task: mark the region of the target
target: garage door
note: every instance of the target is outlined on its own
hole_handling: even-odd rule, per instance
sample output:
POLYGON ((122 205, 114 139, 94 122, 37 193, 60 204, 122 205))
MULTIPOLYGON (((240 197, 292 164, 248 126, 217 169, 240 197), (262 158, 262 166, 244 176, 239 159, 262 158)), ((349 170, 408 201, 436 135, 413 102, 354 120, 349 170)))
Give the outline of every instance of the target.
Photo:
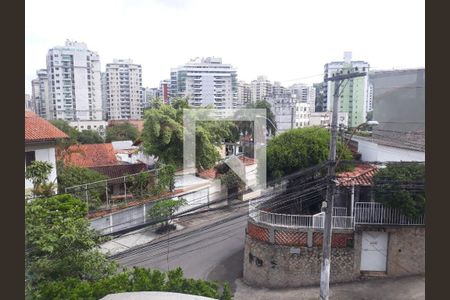
POLYGON ((386 270, 387 249, 388 233, 384 232, 376 232, 368 231, 362 233, 362 242, 361 265, 361 271, 378 271, 385 272, 386 270))

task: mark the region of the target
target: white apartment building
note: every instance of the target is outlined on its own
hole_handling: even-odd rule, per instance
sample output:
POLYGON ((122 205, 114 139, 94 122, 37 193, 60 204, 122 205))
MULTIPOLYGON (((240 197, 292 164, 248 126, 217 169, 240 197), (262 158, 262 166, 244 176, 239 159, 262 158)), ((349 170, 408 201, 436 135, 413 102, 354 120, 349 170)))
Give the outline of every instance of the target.
POLYGON ((286 131, 294 128, 307 127, 309 123, 309 104, 302 102, 298 102, 290 97, 272 97, 274 98, 269 98, 268 102, 271 104, 272 110, 274 114, 277 128, 277 134, 282 133, 286 131))
POLYGON ((32 110, 41 117, 48 120, 51 119, 50 104, 51 103, 50 99, 49 86, 49 77, 46 69, 41 69, 37 71, 37 78, 32 81, 32 102, 34 106, 32 110))
POLYGON ((309 127, 310 125, 310 113, 311 115, 310 108, 310 104, 306 102, 296 101, 295 102, 295 128, 300 128, 309 127))
POLYGON ((367 112, 373 111, 373 94, 374 96, 373 84, 369 82, 368 93, 366 108, 367 106, 367 112))
POLYGON ((310 111, 310 112, 314 112, 315 111, 316 91, 315 87, 300 83, 296 83, 289 87, 289 90, 292 96, 298 101, 304 102, 308 103, 310 111))
MULTIPOLYGON (((312 112, 314 113, 310 113, 309 120, 309 124, 310 126, 314 126, 329 127, 331 123, 332 116, 332 112, 312 112)), ((346 128, 348 123, 348 117, 349 117, 347 112, 338 112, 338 126, 346 128)))
POLYGON ((236 107, 244 107, 248 104, 252 102, 251 94, 252 96, 251 90, 251 86, 250 84, 243 81, 239 81, 238 84, 237 100, 237 104, 236 107))
POLYGON ((67 40, 64 46, 55 47, 49 50, 47 56, 47 68, 49 80, 50 96, 50 119, 61 119, 69 121, 78 120, 102 120, 102 104, 100 63, 99 56, 96 52, 90 51, 85 43, 67 40))
POLYGON ((229 109, 233 108, 237 101, 237 74, 235 69, 229 64, 223 64, 221 58, 211 57, 193 59, 185 65, 171 69, 170 90, 169 94, 171 99, 178 97, 188 97, 189 104, 193 106, 203 106, 212 105, 216 108, 221 109, 229 109))
POLYGON ((253 104, 255 101, 268 100, 271 95, 273 94, 272 87, 273 87, 272 83, 268 80, 266 76, 258 76, 257 79, 252 81, 251 84, 251 94, 253 104))
POLYGON ((76 129, 80 132, 84 130, 89 130, 96 131, 98 134, 104 138, 106 137, 106 130, 108 123, 107 121, 101 120, 86 120, 82 121, 78 120, 79 121, 70 121, 68 125, 76 129))
POLYGON ((143 111, 142 73, 141 65, 132 63, 134 62, 130 59, 114 59, 113 62, 106 65, 106 98, 107 118, 112 120, 137 119, 142 119, 143 111))
POLYGON ((102 120, 107 120, 108 115, 107 112, 107 92, 106 88, 107 84, 106 79, 106 72, 101 72, 101 85, 102 111, 102 120))

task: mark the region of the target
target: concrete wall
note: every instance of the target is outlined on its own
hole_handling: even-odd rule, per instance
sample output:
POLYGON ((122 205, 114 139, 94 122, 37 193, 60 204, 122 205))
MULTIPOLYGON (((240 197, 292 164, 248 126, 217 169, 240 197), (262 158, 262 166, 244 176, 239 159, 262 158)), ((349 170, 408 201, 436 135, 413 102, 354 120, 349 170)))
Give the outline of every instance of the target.
MULTIPOLYGON (((151 221, 147 216, 148 210, 157 202, 155 201, 117 211, 102 217, 96 218, 91 220, 91 227, 93 228, 101 234, 110 234, 118 231, 127 229, 135 226, 144 224, 151 221)), ((208 203, 208 201, 213 201, 209 196, 209 187, 208 187, 173 197, 175 199, 182 197, 187 201, 187 205, 180 208, 178 212, 180 212, 200 206, 208 203)))

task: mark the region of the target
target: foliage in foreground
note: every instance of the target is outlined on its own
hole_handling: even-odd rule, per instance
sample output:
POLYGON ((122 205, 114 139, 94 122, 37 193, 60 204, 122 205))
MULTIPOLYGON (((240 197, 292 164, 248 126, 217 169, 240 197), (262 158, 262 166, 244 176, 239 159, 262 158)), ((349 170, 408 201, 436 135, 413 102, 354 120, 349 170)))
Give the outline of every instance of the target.
POLYGON ((98 251, 100 239, 85 217, 87 210, 85 203, 69 195, 60 195, 49 198, 40 198, 26 204, 25 210, 26 224, 26 299, 98 299, 112 293, 139 291, 165 291, 191 294, 220 299, 231 299, 229 289, 225 286, 222 295, 217 283, 184 278, 180 268, 165 273, 160 271, 141 268, 136 268, 131 270, 119 271, 116 264, 108 261, 105 255, 98 251))
POLYGON ((425 210, 425 165, 421 163, 391 163, 377 173, 373 178, 374 184, 373 188, 375 201, 383 203, 389 207, 398 209, 402 211, 402 213, 409 217, 416 217, 424 214, 425 210))
POLYGON ((48 179, 53 167, 49 162, 43 161, 34 161, 26 168, 25 173, 25 178, 31 181, 33 185, 32 192, 34 196, 41 197, 39 196, 49 197, 54 194, 54 182, 49 182, 48 179))

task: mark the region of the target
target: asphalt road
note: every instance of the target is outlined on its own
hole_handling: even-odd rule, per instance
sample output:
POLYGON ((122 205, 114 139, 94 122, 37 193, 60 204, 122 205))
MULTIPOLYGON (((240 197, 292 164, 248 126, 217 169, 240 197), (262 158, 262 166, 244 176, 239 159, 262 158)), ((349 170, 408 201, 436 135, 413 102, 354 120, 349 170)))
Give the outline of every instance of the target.
POLYGON ((193 278, 211 280, 216 280, 221 282, 228 281, 234 290, 234 282, 236 278, 242 277, 243 254, 245 234, 245 228, 247 220, 247 215, 240 215, 249 209, 245 207, 228 213, 225 217, 219 219, 228 219, 219 223, 217 218, 213 220, 204 222, 200 226, 196 226, 190 230, 183 230, 174 234, 167 239, 166 237, 150 243, 133 250, 122 253, 113 258, 121 265, 128 267, 137 266, 156 269, 164 271, 178 267, 182 268, 186 277, 193 278))

